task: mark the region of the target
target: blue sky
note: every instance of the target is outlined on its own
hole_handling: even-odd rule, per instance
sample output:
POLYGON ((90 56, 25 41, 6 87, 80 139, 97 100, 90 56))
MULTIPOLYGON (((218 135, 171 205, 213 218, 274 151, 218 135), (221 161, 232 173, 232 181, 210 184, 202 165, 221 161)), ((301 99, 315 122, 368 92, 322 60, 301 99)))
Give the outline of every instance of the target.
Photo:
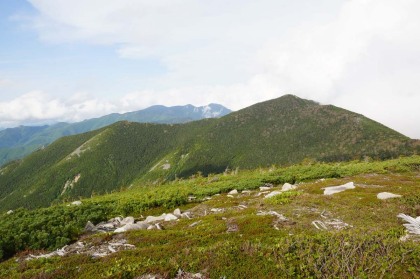
POLYGON ((0 5, 0 127, 68 121, 77 121, 110 113, 138 110, 154 104, 172 105, 220 103, 234 110, 290 93, 326 104, 333 104, 365 115, 411 137, 420 138, 420 92, 420 20, 418 16, 420 2, 416 0, 318 0, 315 5, 314 0, 232 0, 228 1, 178 0, 1 0, 0 5))

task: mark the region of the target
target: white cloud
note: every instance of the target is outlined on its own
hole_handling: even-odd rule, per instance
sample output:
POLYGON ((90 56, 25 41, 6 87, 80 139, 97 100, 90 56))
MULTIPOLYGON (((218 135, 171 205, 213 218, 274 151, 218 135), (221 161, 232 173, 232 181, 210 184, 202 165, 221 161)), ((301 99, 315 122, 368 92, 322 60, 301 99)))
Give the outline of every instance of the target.
POLYGON ((59 99, 39 91, 34 91, 20 96, 12 100, 0 102, 0 127, 11 127, 23 124, 27 124, 35 125, 59 121, 68 121, 73 122, 109 113, 117 109, 114 105, 107 101, 103 102, 95 99, 89 99, 85 94, 76 94, 71 98, 67 100, 59 99))
POLYGON ((85 100, 81 109, 86 115, 89 110, 99 112, 114 108, 119 111, 132 110, 154 104, 172 105, 189 103, 200 104, 219 102, 236 110, 256 102, 277 97, 285 93, 291 93, 326 103, 332 103, 364 114, 412 137, 420 138, 420 95, 418 91, 420 78, 420 2, 416 0, 353 0, 349 1, 323 0, 314 5, 312 0, 289 1, 273 0, 250 1, 238 0, 227 1, 171 0, 119 0, 29 0, 39 13, 34 19, 35 27, 42 40, 57 43, 78 41, 86 43, 114 45, 119 56, 125 59, 150 58, 158 59, 169 69, 166 74, 157 78, 148 89, 140 89, 123 97, 117 101, 85 100))

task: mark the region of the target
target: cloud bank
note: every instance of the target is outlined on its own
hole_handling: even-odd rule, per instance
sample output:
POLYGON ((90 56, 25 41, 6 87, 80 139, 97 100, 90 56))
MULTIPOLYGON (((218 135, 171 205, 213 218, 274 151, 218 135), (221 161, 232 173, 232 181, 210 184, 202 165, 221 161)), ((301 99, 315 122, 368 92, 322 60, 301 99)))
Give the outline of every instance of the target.
POLYGON ((363 114, 412 137, 420 138, 420 91, 420 18, 417 13, 420 9, 420 2, 415 0, 383 0, 319 1, 316 5, 310 0, 293 1, 267 0, 256 1, 238 0, 227 1, 167 0, 148 1, 144 0, 100 0, 28 0, 38 12, 30 21, 42 41, 55 44, 78 43, 113 46, 116 54, 122 59, 158 59, 168 71, 148 83, 148 88, 135 88, 130 92, 121 92, 121 97, 89 98, 85 97, 73 100, 58 100, 50 93, 30 93, 8 102, 0 103, 0 127, 6 122, 16 123, 25 119, 51 119, 76 120, 111 112, 119 112, 138 109, 154 104, 175 105, 190 103, 200 105, 212 102, 219 102, 233 109, 239 109, 257 102, 277 97, 289 93, 326 103, 331 103, 363 114), (31 109, 26 109, 30 102, 34 104, 31 109))

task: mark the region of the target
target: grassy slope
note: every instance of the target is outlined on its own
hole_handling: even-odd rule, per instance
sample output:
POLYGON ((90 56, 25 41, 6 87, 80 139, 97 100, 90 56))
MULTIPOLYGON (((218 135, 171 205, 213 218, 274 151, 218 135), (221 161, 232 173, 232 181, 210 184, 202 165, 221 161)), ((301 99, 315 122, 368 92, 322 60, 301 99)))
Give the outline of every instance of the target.
MULTIPOLYGON (((212 278, 274 278, 342 277, 375 278, 383 276, 391 278, 412 278, 420 275, 420 248, 418 243, 398 241, 404 232, 401 222, 395 217, 399 212, 415 216, 420 214, 420 156, 414 156, 385 162, 357 162, 334 164, 297 165, 286 168, 259 169, 251 171, 231 172, 221 175, 180 180, 161 185, 135 185, 132 189, 108 195, 85 199, 81 207, 69 207, 62 205, 32 211, 20 210, 11 215, 4 215, 0 220, 1 245, 4 255, 10 255, 12 246, 18 246, 22 249, 59 248, 68 241, 75 240, 87 220, 97 222, 119 215, 131 215, 141 219, 140 215, 157 214, 170 211, 178 205, 195 213, 195 219, 164 224, 165 231, 139 231, 126 233, 129 242, 136 246, 136 250, 119 252, 110 256, 95 260, 83 255, 18 262, 13 259, 0 263, 0 278, 132 278, 146 273, 157 274, 171 278, 179 268, 192 272, 200 272, 212 278), (218 193, 225 193, 232 189, 255 189, 266 182, 281 183, 286 182, 300 182, 297 195, 268 201, 254 195, 259 191, 246 195, 239 195, 231 199, 223 194, 208 201, 192 204, 187 202, 188 195, 194 194, 198 199, 218 193), (338 218, 353 226, 341 231, 318 231, 310 224, 314 220, 319 220, 321 212, 332 218, 338 218), (350 181, 355 182, 357 188, 331 196, 322 196, 322 187, 337 185, 350 181), (277 223, 279 230, 273 228, 274 217, 256 215, 258 210, 274 210, 289 218, 287 222, 277 223), (376 193, 384 191, 402 194, 402 198, 383 201, 376 199, 376 193), (225 212, 203 216, 199 213, 214 207, 224 208, 225 212), (232 223, 238 226, 239 232, 227 233, 227 227, 232 223), (243 203, 249 207, 243 211, 234 207, 243 203), (200 219, 200 224, 193 228, 188 226, 200 219), (27 233, 29 227, 32 234, 27 233)), ((112 237, 109 233, 84 238, 85 243, 97 243, 112 237)))

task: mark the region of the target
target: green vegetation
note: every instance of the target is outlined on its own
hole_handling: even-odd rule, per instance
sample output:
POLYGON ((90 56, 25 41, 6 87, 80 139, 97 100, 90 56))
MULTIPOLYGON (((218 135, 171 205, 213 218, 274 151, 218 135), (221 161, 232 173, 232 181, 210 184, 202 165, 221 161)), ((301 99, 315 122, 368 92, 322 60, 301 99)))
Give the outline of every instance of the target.
MULTIPOLYGON (((179 179, 156 185, 139 182, 128 189, 110 194, 82 200, 82 206, 56 205, 48 208, 32 210, 19 209, 11 214, 4 214, 0 220, 0 255, 5 260, 20 251, 28 250, 20 254, 18 262, 13 258, 0 263, 0 278, 134 278, 143 274, 160 274, 169 278, 173 277, 180 268, 192 272, 200 272, 212 278, 317 278, 355 277, 360 278, 410 278, 420 276, 420 246, 414 241, 401 242, 399 238, 404 235, 404 228, 396 216, 399 212, 418 216, 420 196, 420 155, 386 161, 334 163, 308 163, 286 167, 271 167, 252 170, 228 170, 223 174, 204 176, 197 174, 188 179, 179 179), (126 233, 127 240, 137 248, 133 250, 121 251, 104 258, 94 259, 86 255, 73 255, 26 261, 22 259, 32 250, 54 250, 77 240, 83 232, 84 226, 88 220, 97 223, 119 215, 136 217, 159 214, 170 211, 177 207, 195 212, 197 217, 164 224, 165 231, 135 231, 126 233), (257 196, 258 190, 250 194, 240 194, 233 198, 223 195, 231 190, 254 190, 268 182, 281 186, 283 182, 297 183, 298 189, 267 199, 257 196), (351 225, 341 230, 320 231, 310 224, 313 220, 322 219, 321 215, 333 219, 338 218, 351 225), (357 188, 331 196, 322 195, 323 187, 338 185, 353 180, 357 188), (273 210, 284 215, 288 220, 278 222, 274 216, 257 216, 257 211, 273 210), (376 194, 383 191, 401 194, 403 198, 381 201, 376 198, 376 194), (217 207, 227 209, 221 213, 199 216, 198 211, 217 207), (225 230, 229 222, 237 224, 239 231, 230 233, 225 230), (197 199, 192 203, 187 200, 192 194, 197 199), (247 205, 246 209, 236 209, 238 204, 247 205), (196 227, 189 226, 198 220, 202 221, 196 227), (214 196, 206 201, 206 196, 214 196)), ((109 239, 113 236, 105 233, 85 237, 83 241, 96 243, 109 239)))
MULTIPOLYGON (((60 123, 49 126, 38 126, 40 127, 23 126, 7 129, 0 131, 0 166, 10 161, 22 158, 30 153, 43 147, 64 136, 74 135, 99 129, 115 123, 119 121, 127 121, 149 123, 168 123, 166 124, 181 123, 202 119, 207 115, 204 115, 202 106, 197 108, 191 105, 185 106, 176 106, 172 107, 158 106, 153 106, 143 110, 121 114, 116 113, 97 118, 85 120, 81 122, 73 123, 60 123)), ((215 113, 219 113, 218 117, 224 116, 232 111, 218 104, 210 104, 211 112, 215 113)))
MULTIPOLYGON (((0 169, 0 211, 22 207, 36 208, 94 195, 109 193, 140 183, 146 184, 153 183, 157 184, 179 178, 185 178, 200 172, 205 176, 212 173, 221 173, 228 169, 251 169, 276 165, 288 165, 300 162, 335 161, 370 158, 385 159, 416 152, 412 140, 382 125, 357 114, 332 106, 322 106, 314 102, 288 95, 277 99, 258 104, 218 119, 206 119, 185 124, 171 125, 146 124, 122 122, 85 134, 63 138, 47 147, 32 154, 21 161, 14 162, 0 169)), ((317 175, 304 172, 299 174, 287 173, 266 178, 275 182, 305 180, 317 175)), ((336 171, 335 167, 320 164, 318 172, 318 176, 328 171, 334 176, 336 171)))
POLYGON ((296 191, 288 191, 272 197, 266 199, 265 201, 267 204, 276 205, 284 205, 289 203, 293 200, 292 199, 302 194, 302 192, 296 191))

